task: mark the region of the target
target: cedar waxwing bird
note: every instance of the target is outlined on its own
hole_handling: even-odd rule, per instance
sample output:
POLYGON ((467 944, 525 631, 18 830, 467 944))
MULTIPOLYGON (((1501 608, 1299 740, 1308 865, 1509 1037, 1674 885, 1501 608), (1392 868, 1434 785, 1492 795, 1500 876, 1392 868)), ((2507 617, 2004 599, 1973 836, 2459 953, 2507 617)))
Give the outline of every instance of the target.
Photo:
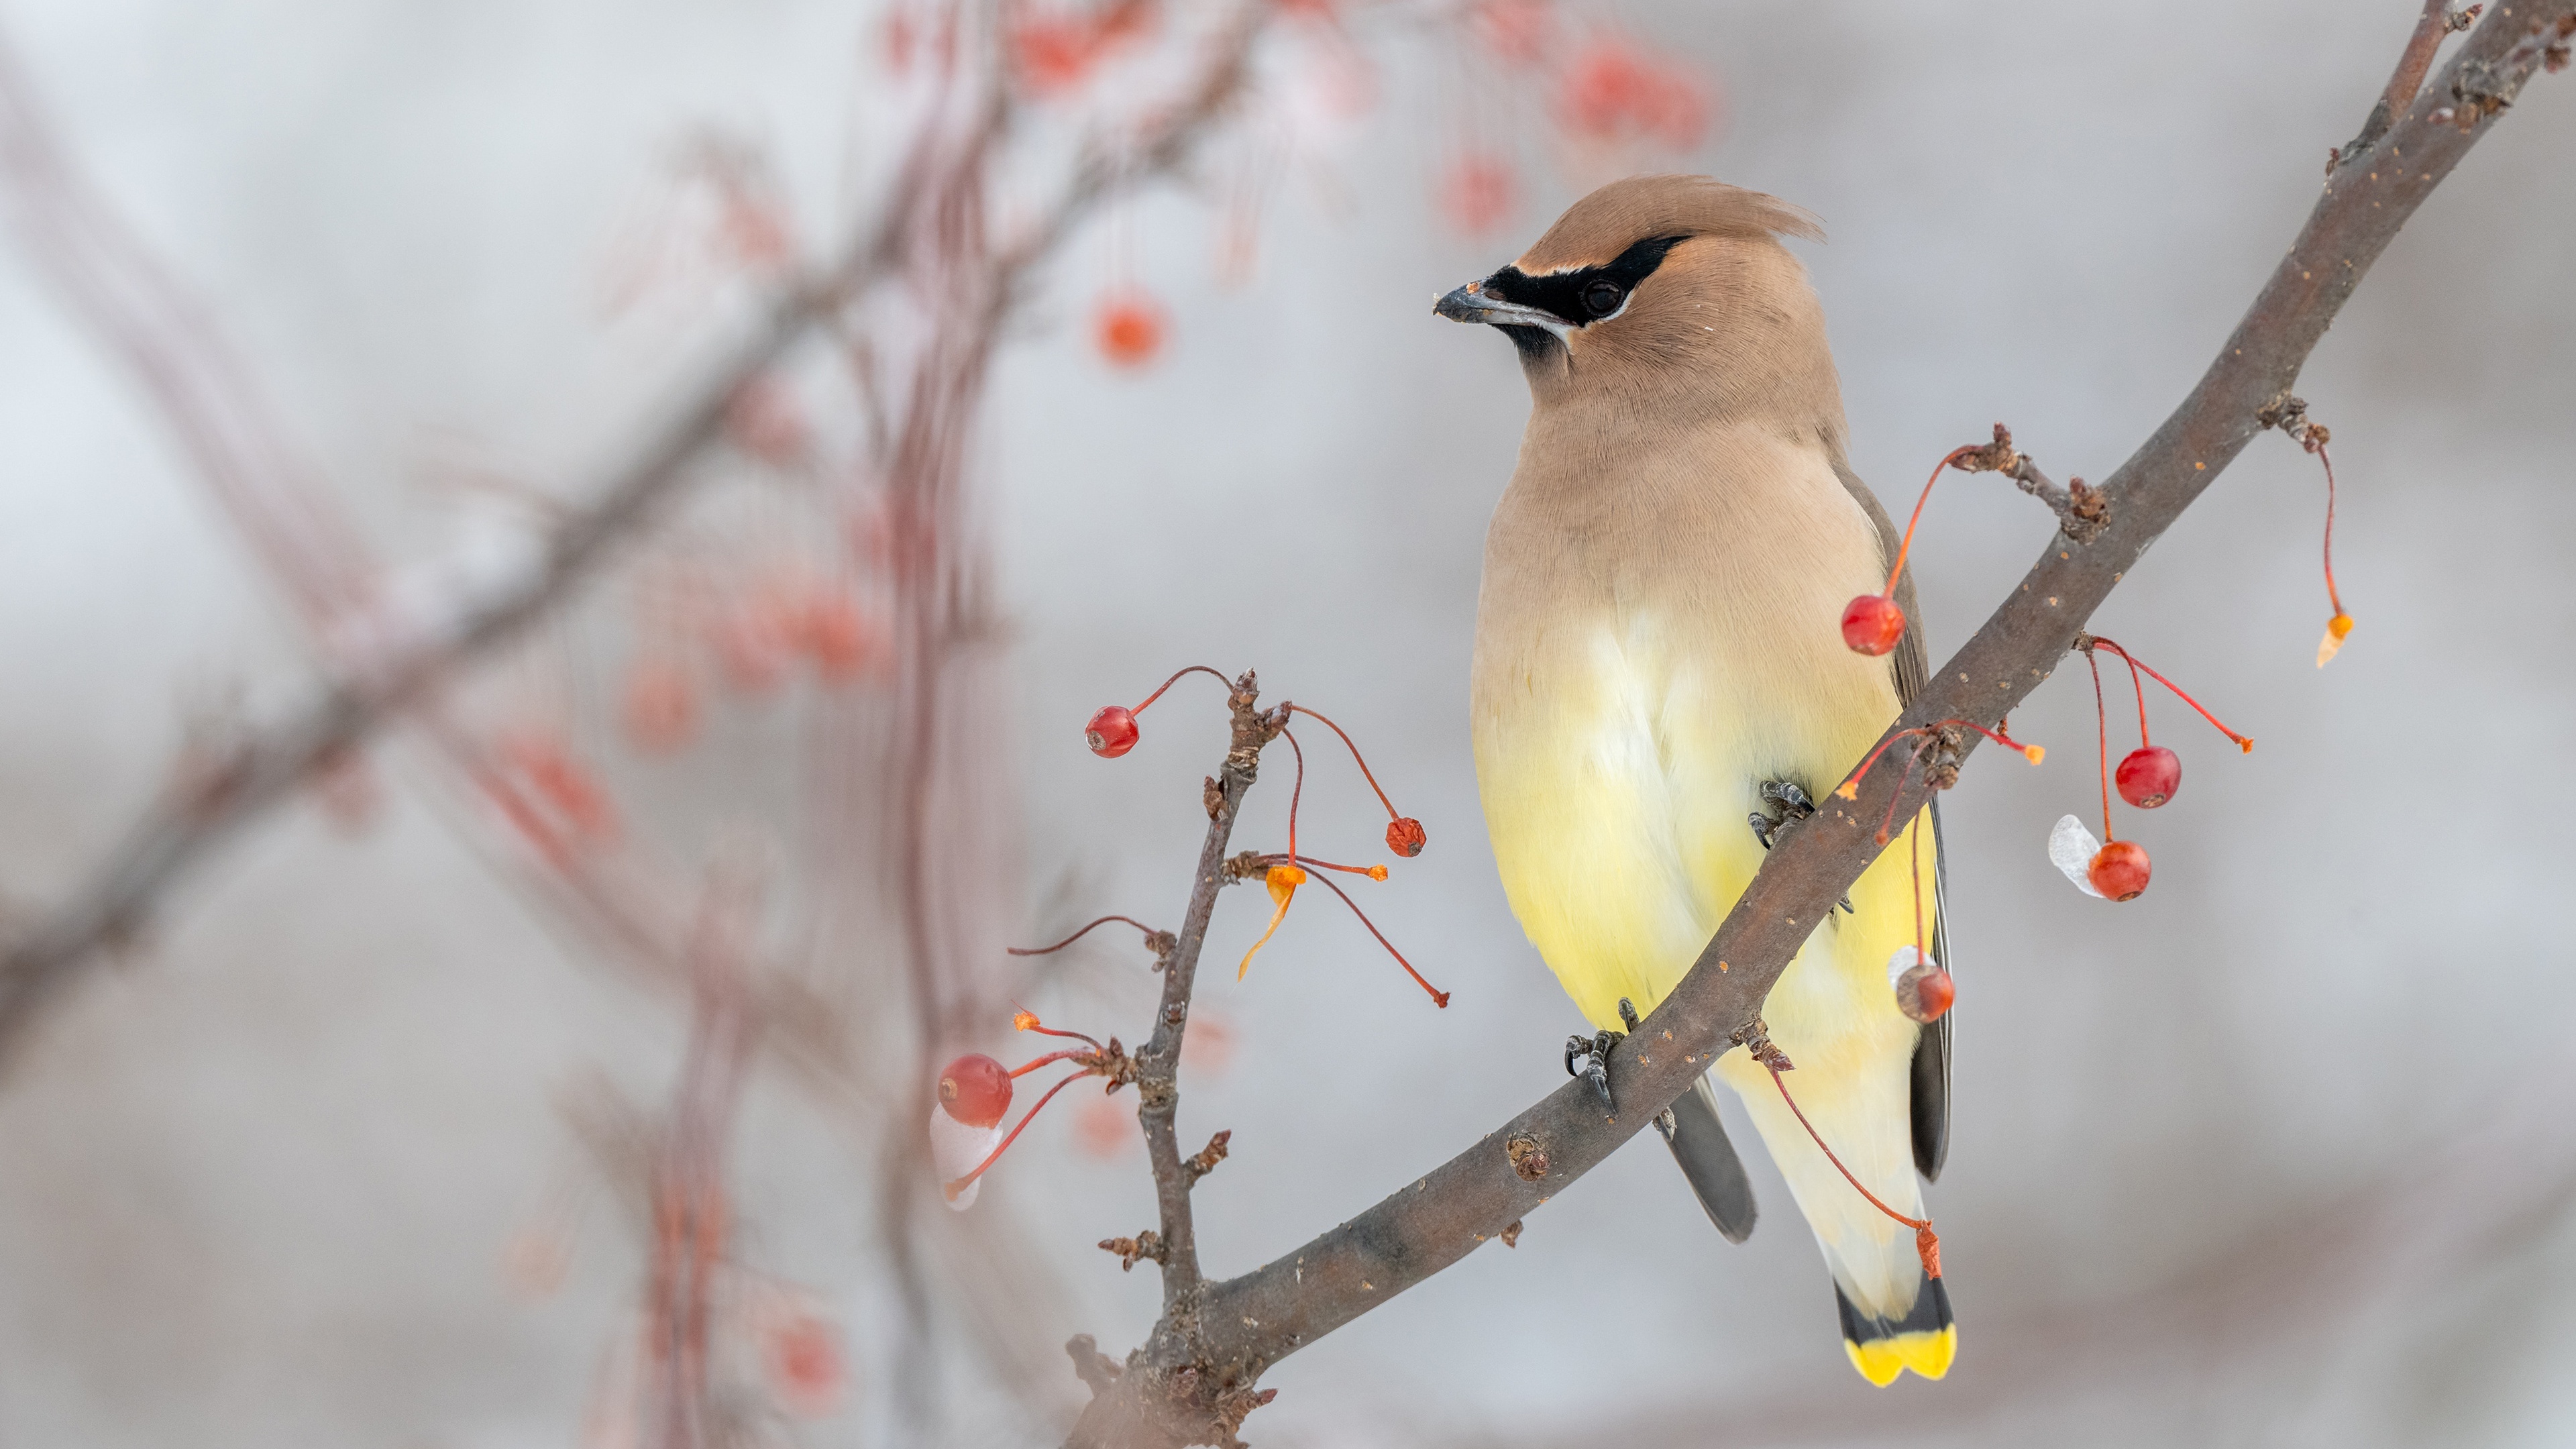
MULTIPOLYGON (((1887 513, 1846 463, 1844 413, 1819 301, 1781 236, 1823 239, 1812 216, 1771 197, 1698 176, 1647 176, 1611 183, 1575 204, 1518 261, 1438 299, 1441 316, 1499 327, 1516 348, 1534 401, 1514 473, 1492 517, 1484 558, 1472 676, 1473 743, 1482 800, 1503 885, 1523 929, 1600 1037, 1569 1043, 1568 1065, 1608 1094, 1599 1063, 1636 1002, 1651 1010, 1690 967, 1782 831, 1796 827, 1926 683, 1925 648, 1914 626, 1888 658, 1853 653, 1839 633, 1846 601, 1881 589, 1897 541, 1887 513)), ((1890 982, 1890 956, 1920 939, 1911 854, 1918 817, 1818 926, 1772 990, 1763 1013, 1800 1108, 1856 1179, 1897 1211, 1922 1218, 1920 1177, 1937 1177, 1947 1148, 1950 1022, 1919 1026, 1900 1012, 1890 982)), ((1712 1069, 1736 1091, 1823 1249, 1851 1361, 1875 1384, 1907 1369, 1938 1379, 1952 1363, 1957 1335, 1943 1282, 1925 1275, 1912 1233, 1864 1200, 1799 1124, 1762 1065, 1736 1050, 1712 1069)), ((1750 1234, 1756 1207, 1705 1076, 1658 1124, 1712 1221, 1732 1241, 1750 1234)), ((1922 896, 1934 956, 1945 965, 1936 815, 1922 896)), ((1908 620, 1920 620, 1908 577, 1897 596, 1908 620)))

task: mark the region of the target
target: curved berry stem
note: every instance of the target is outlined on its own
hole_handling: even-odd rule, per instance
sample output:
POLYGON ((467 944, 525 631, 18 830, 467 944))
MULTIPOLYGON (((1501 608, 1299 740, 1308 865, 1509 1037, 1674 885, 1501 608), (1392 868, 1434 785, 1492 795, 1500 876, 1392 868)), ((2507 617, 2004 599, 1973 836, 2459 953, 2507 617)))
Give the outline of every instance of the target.
POLYGON ((1805 1117, 1786 1087, 1781 1071, 1775 1067, 1769 1070, 1773 1081, 1801 1125, 1827 1158, 1854 1188, 1877 1209, 1897 1222, 1916 1229, 1918 1253, 1921 1257, 1928 1277, 1939 1278, 1938 1238, 1933 1232, 1932 1219, 1914 1219, 1896 1211, 1863 1186, 1834 1153, 1805 1117))
POLYGON ((1094 1074, 1089 1069, 1077 1071, 1058 1081, 1029 1110, 984 1160, 966 1174, 943 1185, 943 1195, 953 1201, 956 1195, 990 1168, 1053 1097, 1071 1083, 1094 1074))
POLYGON ((2106 647, 2163 685, 2239 746, 2241 752, 2250 753, 2254 743, 2250 737, 2242 736, 2225 725, 2190 695, 2143 661, 2138 661, 2124 648, 2114 641, 2099 635, 2090 635, 2086 651, 2090 656, 2090 646, 2106 647))
MULTIPOLYGON (((2109 776, 2107 762, 2107 711, 2098 670, 2098 659, 2093 649, 2087 647, 2085 651, 2097 698, 2097 729, 2101 770, 2102 807, 2104 823, 2103 839, 2107 844, 2113 837, 2110 810, 2109 776)), ((2097 638, 2094 643, 2104 642, 2097 638)))
POLYGON ((1333 891, 1407 973, 1432 999, 1437 1007, 1445 1009, 1450 1000, 1450 993, 1439 990, 1424 978, 1374 924, 1349 896, 1328 876, 1318 876, 1314 878, 1333 891))
POLYGON ((1043 1055, 1020 1067, 1009 1070, 1008 1075, 1015 1079, 1048 1064, 1062 1060, 1072 1060, 1094 1057, 1094 1052, 1081 1049, 1065 1049, 1043 1055))
POLYGON ((1140 714, 1158 699, 1183 677, 1192 673, 1205 673, 1217 679, 1231 691, 1232 681, 1219 671, 1207 666, 1188 666, 1176 672, 1142 702, 1130 710, 1130 714, 1140 714))
POLYGON ((1963 446, 1952 451, 1937 464, 1918 499, 1891 568, 1883 596, 1892 600, 1909 553, 1912 540, 1932 488, 1946 470, 1961 458, 1979 452, 1981 448, 1974 446, 1963 446))
POLYGON ((1375 779, 1363 756, 1348 734, 1335 722, 1315 711, 1292 702, 1285 706, 1291 711, 1309 716, 1325 724, 1341 739, 1392 819, 1402 818, 1383 789, 1375 779))
POLYGON ((1137 928, 1150 938, 1154 933, 1154 929, 1125 915, 1106 915, 1088 923, 1069 936, 1049 946, 1038 948, 1006 948, 1007 954, 1014 956, 1034 956, 1048 954, 1061 950, 1079 940, 1097 927, 1112 922, 1122 922, 1137 928))

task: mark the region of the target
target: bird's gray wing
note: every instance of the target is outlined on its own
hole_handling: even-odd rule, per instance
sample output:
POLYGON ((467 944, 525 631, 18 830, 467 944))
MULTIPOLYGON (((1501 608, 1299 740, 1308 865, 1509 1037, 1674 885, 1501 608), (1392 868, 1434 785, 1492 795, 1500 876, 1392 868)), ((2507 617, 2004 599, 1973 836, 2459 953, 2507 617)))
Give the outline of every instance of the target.
POLYGON ((1671 1105, 1675 1129, 1668 1144, 1705 1211, 1723 1236, 1737 1244, 1747 1240, 1756 1223, 1757 1207, 1749 1179, 1719 1119, 1712 1082, 1704 1075, 1691 1090, 1683 1093, 1671 1105))
MULTIPOLYGON (((1937 1021, 1922 1027, 1911 1063, 1911 1125, 1914 1160, 1925 1180, 1936 1181, 1945 1162, 1948 1138, 1952 1048, 1952 1020, 1947 1012, 1937 1021)), ((1908 624, 1893 655, 1894 680, 1901 708, 1908 706, 1928 683, 1928 657, 1922 637, 1913 577, 1910 571, 1897 583, 1895 599, 1908 624)), ((1945 897, 1948 875, 1943 847, 1939 805, 1936 798, 1931 811, 1935 852, 1935 920, 1932 956, 1944 969, 1955 969, 1946 937, 1950 917, 1945 897)), ((1838 458, 1833 463, 1839 479, 1871 519, 1880 537, 1883 563, 1891 563, 1900 541, 1891 519, 1877 499, 1845 462, 1838 458)))

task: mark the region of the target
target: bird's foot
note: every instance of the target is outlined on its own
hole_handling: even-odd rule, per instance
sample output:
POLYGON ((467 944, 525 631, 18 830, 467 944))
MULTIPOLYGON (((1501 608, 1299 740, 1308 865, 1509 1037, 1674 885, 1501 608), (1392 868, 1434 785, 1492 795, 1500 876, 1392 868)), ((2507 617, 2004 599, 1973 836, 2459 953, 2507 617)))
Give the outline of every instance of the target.
POLYGON ((1786 837, 1788 831, 1815 814, 1815 806, 1803 788, 1792 781, 1770 780, 1760 784, 1757 794, 1764 808, 1749 815, 1748 820, 1757 839, 1767 852, 1786 837))
MULTIPOLYGON (((1607 1069, 1610 1052, 1625 1038, 1625 1032, 1604 1030, 1591 1036, 1573 1035, 1567 1039, 1564 1059, 1567 1075, 1588 1080, 1606 1108, 1615 1109, 1615 1104, 1608 1080, 1607 1069)), ((1623 996, 1618 1005, 1621 1018, 1630 1030, 1636 1029, 1640 1019, 1631 1001, 1623 996)))
MULTIPOLYGON (((1753 833, 1766 851, 1770 850, 1794 828, 1816 814, 1816 807, 1804 789, 1793 782, 1782 780, 1764 781, 1758 788, 1758 795, 1766 809, 1747 816, 1753 833)), ((1838 907, 1847 915, 1854 914, 1850 898, 1846 895, 1838 901, 1838 907)))

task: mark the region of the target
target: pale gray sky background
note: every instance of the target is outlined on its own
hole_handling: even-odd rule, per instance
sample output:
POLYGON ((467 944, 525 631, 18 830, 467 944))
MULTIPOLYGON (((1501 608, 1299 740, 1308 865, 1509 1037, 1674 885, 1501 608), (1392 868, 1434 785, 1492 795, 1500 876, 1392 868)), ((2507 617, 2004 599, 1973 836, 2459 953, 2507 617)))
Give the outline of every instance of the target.
MULTIPOLYGON (((1982 755, 1950 802, 1960 1003, 1955 1142, 1934 1203, 1964 1338, 1952 1379, 1873 1392, 1845 1366, 1818 1257, 1765 1162, 1761 1232, 1723 1244, 1652 1143, 1628 1149, 1494 1247, 1275 1369, 1261 1445, 1561 1442, 1607 1429, 1651 1443, 2557 1444, 2576 1433, 2576 1235, 2563 1211, 2576 1150, 2564 1113, 2576 1004, 2564 921, 2575 433, 2573 75, 2539 80, 2402 236, 2317 353, 2299 389, 2336 439, 2339 579, 2360 629, 2321 673, 2317 463, 2279 436, 2258 441, 2096 620, 2261 743, 2245 758, 2171 705, 2155 718, 2187 764, 2180 798, 2134 826, 2156 855, 2155 889, 2118 909, 2077 895, 2043 859, 2049 824, 2093 797, 2092 701, 2077 669, 2013 720, 2047 766, 1982 755)), ((1237 1039, 1230 1063, 1186 1098, 1183 1137, 1231 1126, 1235 1155, 1199 1195, 1209 1269, 1239 1272, 1368 1205, 1555 1085, 1571 1011, 1509 917, 1482 840, 1463 710, 1479 543, 1527 408, 1508 346, 1432 318, 1430 297, 1516 253, 1574 193, 1544 174, 1498 239, 1459 239, 1428 200, 1453 76, 1404 26, 1361 27, 1385 68, 1376 114, 1278 189, 1249 284, 1220 287, 1211 209, 1166 192, 1132 212, 1133 267, 1178 319, 1169 358, 1136 377, 1100 365, 1078 322, 1110 264, 1100 237, 1077 244, 999 370, 975 469, 1011 615, 1030 932, 1085 907, 1175 918, 1200 827, 1196 782, 1221 747, 1214 709, 1185 685, 1115 767, 1082 751, 1082 719, 1190 662, 1240 669, 1352 726, 1432 849, 1365 899, 1455 1005, 1438 1014, 1328 901, 1306 900, 1242 985, 1211 969, 1202 998, 1237 1039)), ((255 829, 179 892, 147 946, 87 984, 0 1088, 0 1444, 525 1447, 576 1442, 594 1369, 636 1290, 637 1246, 604 1204, 587 1213, 565 1289, 531 1303, 504 1285, 503 1248, 583 1162, 552 1102, 594 1069, 651 1100, 673 1070, 680 1018, 499 882, 397 760, 388 814, 354 841, 302 808, 255 829)), ((385 553, 435 557, 456 528, 427 479, 460 454, 556 490, 588 478, 706 341, 687 315, 606 316, 602 276, 686 136, 715 125, 767 149, 820 246, 862 210, 893 141, 863 7, 792 0, 401 4, 381 0, 5 0, 0 16, 74 154, 201 294, 385 553)), ((1689 165, 1813 208, 1832 241, 1801 248, 1830 316, 1861 472, 1896 506, 1942 452, 2003 419, 2055 475, 2104 476, 2185 392, 2286 244, 2405 36, 2408 4, 1629 4, 1623 19, 1716 80, 1728 122, 1689 165)), ((64 893, 154 787, 188 710, 237 688, 259 707, 308 678, 295 624, 118 370, 13 246, 0 251, 0 895, 26 910, 64 893)), ((847 1320, 863 1374, 844 1411, 797 1431, 814 1445, 887 1443, 871 1334, 891 1310, 862 1229, 873 1163, 794 1091, 756 1078, 735 1174, 761 1264, 820 1291, 847 1320)), ((1089 1246, 1151 1220, 1139 1156, 1086 1157, 1062 1112, 984 1194, 1075 1290, 1075 1319, 1120 1353, 1150 1324, 1156 1289, 1089 1246)), ((1935 658, 1961 641, 2048 536, 2045 514, 1995 479, 1952 476, 1915 552, 1935 658)), ((1121 946, 1027 1003, 1051 1018, 1142 1035, 1142 955, 1121 946)), ((1374 859, 1373 805, 1341 761, 1317 758, 1304 829, 1374 859)), ((956 1443, 1043 1437, 960 1365, 956 1443)), ((772 733, 753 722, 711 743, 690 768, 753 792, 772 733)), ((1223 902, 1209 961, 1233 961, 1263 916, 1250 897, 1223 902)), ((1245 830, 1276 833, 1286 791, 1270 789, 1245 830)))

